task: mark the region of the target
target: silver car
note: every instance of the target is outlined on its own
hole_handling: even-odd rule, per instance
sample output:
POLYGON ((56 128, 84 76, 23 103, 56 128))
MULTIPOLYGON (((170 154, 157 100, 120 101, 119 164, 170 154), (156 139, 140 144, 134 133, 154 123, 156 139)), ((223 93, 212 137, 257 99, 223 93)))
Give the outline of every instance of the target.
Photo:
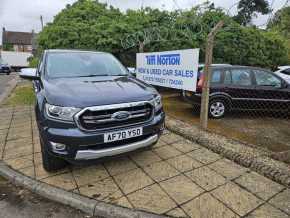
POLYGON ((279 76, 285 80, 290 84, 290 66, 281 66, 277 68, 279 69, 279 70, 275 72, 274 73, 279 76))

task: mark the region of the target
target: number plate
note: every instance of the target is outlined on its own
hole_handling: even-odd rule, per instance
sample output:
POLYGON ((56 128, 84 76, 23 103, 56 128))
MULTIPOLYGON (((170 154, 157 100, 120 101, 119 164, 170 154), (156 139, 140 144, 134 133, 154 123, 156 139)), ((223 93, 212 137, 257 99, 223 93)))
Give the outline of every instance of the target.
POLYGON ((123 140, 126 139, 137 137, 142 135, 143 133, 143 129, 142 127, 140 128, 129 129, 127 130, 119 131, 107 133, 104 134, 104 142, 106 143, 110 142, 123 140))

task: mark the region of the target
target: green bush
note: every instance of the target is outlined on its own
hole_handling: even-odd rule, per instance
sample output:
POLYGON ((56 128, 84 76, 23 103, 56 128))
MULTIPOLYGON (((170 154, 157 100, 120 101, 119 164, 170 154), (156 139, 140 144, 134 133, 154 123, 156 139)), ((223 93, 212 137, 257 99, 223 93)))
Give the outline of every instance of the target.
POLYGON ((33 68, 37 68, 39 60, 39 58, 37 57, 32 57, 28 59, 29 65, 29 67, 33 68))
POLYGON ((201 48, 200 58, 200 62, 204 62, 204 55, 206 38, 212 27, 221 19, 225 21, 225 26, 217 36, 214 52, 214 62, 258 66, 272 68, 287 63, 287 47, 284 41, 276 31, 267 31, 251 27, 244 27, 235 22, 233 18, 226 15, 222 10, 209 7, 201 12, 198 7, 192 9, 188 11, 175 11, 171 12, 148 8, 140 10, 129 10, 125 13, 121 13, 118 9, 102 4, 97 1, 84 0, 80 0, 72 5, 69 5, 56 16, 53 22, 48 24, 38 36, 38 43, 41 49, 56 48, 81 49, 89 49, 109 52, 115 54, 126 66, 135 66, 136 52, 138 52, 139 41, 145 41, 145 52, 154 51, 160 51, 191 48, 201 48), (128 43, 133 46, 124 46, 124 40, 128 43))

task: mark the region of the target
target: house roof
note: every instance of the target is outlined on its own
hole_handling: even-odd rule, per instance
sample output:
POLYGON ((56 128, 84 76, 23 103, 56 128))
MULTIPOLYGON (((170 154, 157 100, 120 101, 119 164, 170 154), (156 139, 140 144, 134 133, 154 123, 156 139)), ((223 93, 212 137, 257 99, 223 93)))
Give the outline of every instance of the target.
POLYGON ((7 43, 10 44, 19 44, 28 45, 32 45, 33 33, 25 32, 21 32, 7 31, 3 31, 3 44, 7 43))

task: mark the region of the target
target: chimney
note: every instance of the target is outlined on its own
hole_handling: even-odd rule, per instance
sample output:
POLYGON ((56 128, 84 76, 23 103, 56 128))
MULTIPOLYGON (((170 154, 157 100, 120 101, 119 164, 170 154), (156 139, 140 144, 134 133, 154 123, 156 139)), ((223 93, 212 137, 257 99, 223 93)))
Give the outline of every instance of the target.
POLYGON ((3 47, 5 39, 5 34, 6 36, 5 31, 6 31, 4 26, 2 29, 2 47, 3 47))

